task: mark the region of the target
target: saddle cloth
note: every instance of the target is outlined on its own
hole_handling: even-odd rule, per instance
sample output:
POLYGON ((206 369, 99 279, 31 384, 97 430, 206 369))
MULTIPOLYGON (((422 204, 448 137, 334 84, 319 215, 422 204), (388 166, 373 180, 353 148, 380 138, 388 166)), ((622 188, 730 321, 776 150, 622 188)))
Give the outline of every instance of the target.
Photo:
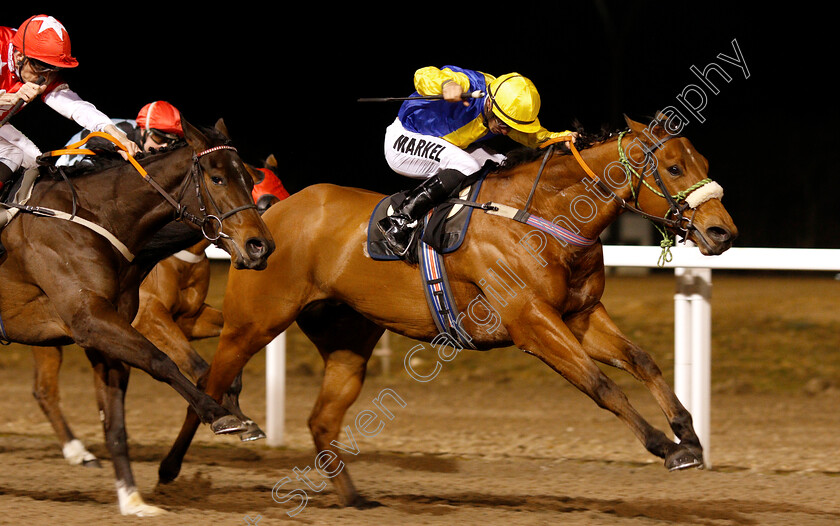
MULTIPOLYGON (((474 348, 469 338, 459 328, 460 315, 450 289, 443 259, 443 255, 457 250, 463 242, 474 207, 460 202, 475 203, 484 180, 482 176, 461 189, 456 199, 450 199, 434 208, 416 228, 420 229, 405 257, 409 263, 418 263, 428 307, 439 333, 436 341, 440 342, 442 337, 445 344, 457 348, 474 348)), ((376 224, 380 220, 393 212, 404 199, 407 192, 401 192, 382 199, 372 213, 368 227, 367 250, 373 260, 386 261, 403 259, 390 250, 376 224)))
MULTIPOLYGON (((452 253, 461 246, 474 208, 448 200, 439 205, 433 210, 425 223, 419 220, 416 228, 421 229, 420 235, 415 235, 415 246, 419 239, 441 254, 452 253)), ((367 250, 372 259, 381 261, 400 260, 401 258, 389 249, 376 223, 393 212, 405 198, 407 190, 384 198, 376 205, 369 222, 367 236, 367 250)), ((457 199, 472 202, 476 202, 484 176, 473 183, 461 189, 457 199)), ((412 246, 407 253, 416 258, 417 249, 412 246)))

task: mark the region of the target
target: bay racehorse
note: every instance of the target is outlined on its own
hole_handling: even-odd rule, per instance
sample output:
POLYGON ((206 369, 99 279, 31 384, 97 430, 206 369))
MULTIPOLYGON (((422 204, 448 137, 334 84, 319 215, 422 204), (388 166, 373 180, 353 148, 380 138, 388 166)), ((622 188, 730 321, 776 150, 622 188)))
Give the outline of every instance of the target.
MULTIPOLYGON (((156 264, 140 285, 138 310, 132 325, 176 363, 181 371, 195 382, 199 382, 209 370, 209 363, 190 345, 192 341, 220 336, 223 324, 222 311, 206 303, 211 277, 211 265, 205 251, 211 242, 203 239, 193 246, 179 251, 156 264)), ((59 390, 59 376, 64 350, 61 346, 32 346, 35 368, 33 395, 56 433, 65 459, 72 465, 100 467, 99 461, 73 433, 61 409, 59 390)), ((279 182, 265 181, 266 177, 276 177, 277 161, 273 154, 263 162, 264 168, 246 165, 253 179, 257 184, 252 192, 258 211, 263 212, 272 205, 286 198, 288 194, 279 182)), ((241 440, 246 441, 264 438, 265 433, 239 410, 238 396, 242 386, 240 376, 234 383, 222 403, 230 412, 241 419, 247 428, 239 434, 241 440)))
POLYGON ((245 429, 241 421, 187 380, 172 360, 130 324, 138 308, 138 289, 143 279, 160 259, 195 243, 202 234, 231 254, 232 265, 242 269, 262 269, 275 246, 248 193, 254 183, 219 120, 215 129, 198 129, 182 118, 186 142, 172 149, 125 162, 117 159, 111 167, 78 174, 68 179, 42 177, 35 186, 27 203, 2 232, 2 241, 10 251, 0 266, 0 328, 3 339, 27 345, 48 346, 75 343, 82 347, 94 368, 97 398, 103 422, 105 442, 114 464, 120 509, 123 514, 152 515, 163 511, 145 503, 137 491, 129 460, 125 429, 124 396, 132 366, 173 387, 216 433, 235 433, 245 429), (175 233, 160 239, 160 234, 168 230, 175 233))
MULTIPOLYGON (((632 211, 656 221, 664 231, 683 235, 694 242, 705 255, 720 254, 730 247, 738 231, 721 202, 722 187, 708 178, 708 163, 687 138, 673 134, 674 121, 654 120, 649 126, 627 119, 628 130, 590 143, 582 133, 569 154, 561 149, 536 152, 531 161, 515 162, 513 153, 501 168, 486 177, 476 201, 486 213, 475 211, 461 248, 445 256, 445 265, 456 306, 468 315, 461 318, 459 330, 478 351, 513 345, 540 359, 605 409, 622 419, 649 452, 663 459, 669 470, 702 466, 702 449, 689 414, 671 390, 651 356, 621 333, 600 301, 606 281, 600 234, 621 212, 632 211), (647 422, 596 362, 622 368, 646 385, 666 415, 678 443, 647 422), (488 269, 498 269, 502 261, 509 291, 488 277, 488 269), (551 229, 566 224, 565 235, 541 236, 540 224, 551 229)), ((342 504, 357 505, 365 501, 356 491, 338 446, 343 417, 360 392, 372 350, 385 329, 421 341, 434 343, 441 335, 427 305, 417 266, 403 261, 376 261, 366 251, 366 233, 372 212, 384 196, 367 190, 314 184, 269 210, 263 217, 279 244, 264 273, 231 270, 223 306, 225 323, 206 384, 206 392, 218 400, 251 357, 295 321, 313 342, 326 362, 322 385, 309 421, 322 473, 328 473, 342 504)), ((158 470, 162 483, 175 478, 199 421, 190 410, 177 440, 158 470)), ((438 364, 458 353, 457 340, 437 346, 438 364)), ((414 370, 416 380, 432 377, 414 370)))
MULTIPOLYGON (((196 383, 205 373, 210 366, 191 346, 190 341, 219 336, 223 323, 222 312, 205 302, 210 280, 210 262, 205 253, 210 241, 205 240, 180 251, 158 263, 143 281, 139 290, 138 310, 132 325, 176 363, 181 371, 196 383)), ((60 346, 32 346, 35 368, 33 395, 56 433, 65 458, 71 465, 100 466, 98 460, 73 433, 60 407, 59 375, 64 349, 60 346)))

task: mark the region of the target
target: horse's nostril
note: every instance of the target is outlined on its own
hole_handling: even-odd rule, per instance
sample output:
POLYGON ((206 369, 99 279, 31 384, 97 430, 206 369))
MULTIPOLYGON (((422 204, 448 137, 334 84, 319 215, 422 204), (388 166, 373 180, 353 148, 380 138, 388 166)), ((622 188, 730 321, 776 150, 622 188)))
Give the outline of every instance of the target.
POLYGON ((249 256, 255 259, 261 258, 265 256, 267 252, 267 248, 266 244, 262 239, 258 238, 250 238, 246 243, 246 249, 249 256))
POLYGON ((706 233, 708 237, 718 243, 724 243, 732 240, 732 235, 729 230, 723 227, 717 226, 713 226, 706 229, 706 233))

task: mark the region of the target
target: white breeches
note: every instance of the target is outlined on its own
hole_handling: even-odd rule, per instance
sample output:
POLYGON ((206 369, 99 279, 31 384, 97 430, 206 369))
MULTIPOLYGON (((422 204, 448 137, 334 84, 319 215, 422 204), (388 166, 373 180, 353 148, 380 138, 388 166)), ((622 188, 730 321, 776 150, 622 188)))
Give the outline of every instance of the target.
POLYGON ((397 173, 411 178, 425 179, 445 169, 454 169, 465 175, 470 175, 478 171, 488 159, 500 163, 504 160, 504 156, 493 151, 479 146, 472 146, 466 151, 441 138, 419 134, 405 130, 397 118, 386 130, 384 145, 385 158, 390 168, 397 173))

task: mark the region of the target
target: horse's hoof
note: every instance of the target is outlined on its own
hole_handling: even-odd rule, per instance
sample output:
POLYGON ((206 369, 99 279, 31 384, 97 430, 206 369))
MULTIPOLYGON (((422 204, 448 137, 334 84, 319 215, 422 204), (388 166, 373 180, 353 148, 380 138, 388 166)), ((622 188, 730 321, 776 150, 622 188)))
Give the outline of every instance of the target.
POLYGON ((240 434, 240 440, 244 442, 265 439, 266 435, 259 427, 255 422, 249 420, 244 423, 246 427, 246 430, 240 434))
POLYGON ((702 468, 704 464, 702 456, 702 451, 694 448, 689 448, 681 447, 666 457, 665 462, 665 467, 670 471, 682 470, 692 468, 702 468))
POLYGON ((247 430, 247 428, 243 422, 233 415, 227 415, 217 419, 211 423, 211 430, 216 434, 225 434, 240 433, 247 430))
POLYGON ((101 467, 101 465, 96 457, 86 449, 81 441, 77 439, 73 439, 62 446, 62 452, 66 460, 72 465, 81 465, 85 467, 101 467))
POLYGON ((159 468, 158 473, 158 483, 162 485, 168 484, 174 481, 178 477, 180 470, 180 466, 171 467, 164 459, 159 468))
POLYGON ((101 468, 102 466, 98 459, 94 458, 92 459, 83 461, 81 465, 84 467, 89 468, 101 468))
POLYGON ((164 509, 149 505, 145 503, 140 495, 136 490, 128 492, 122 489, 118 491, 120 511, 122 515, 131 515, 141 517, 150 517, 162 515, 168 512, 164 509))
POLYGON ((382 504, 376 501, 370 500, 360 496, 355 499, 356 500, 352 503, 351 507, 361 510, 372 509, 377 508, 382 506, 382 504))

